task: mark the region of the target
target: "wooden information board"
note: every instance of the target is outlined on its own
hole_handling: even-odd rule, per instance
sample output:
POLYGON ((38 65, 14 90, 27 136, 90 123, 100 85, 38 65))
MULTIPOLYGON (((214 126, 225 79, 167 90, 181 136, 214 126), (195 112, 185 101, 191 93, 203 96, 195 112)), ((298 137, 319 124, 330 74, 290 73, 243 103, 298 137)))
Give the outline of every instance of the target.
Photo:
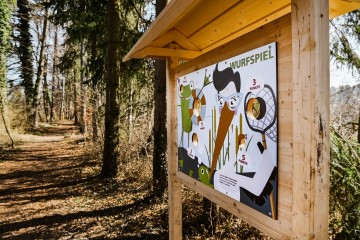
POLYGON ((274 42, 214 64, 177 78, 178 86, 178 165, 180 171, 218 191, 276 220, 277 174, 277 114, 278 110, 277 97, 277 84, 276 43, 274 42))
POLYGON ((167 60, 167 109, 169 228, 169 239, 182 239, 182 185, 187 186, 275 239, 328 239, 329 162, 329 19, 359 8, 359 0, 288 0, 268 1, 260 0, 230 1, 202 0, 172 0, 123 60, 131 58, 162 58, 167 60), (267 119, 265 128, 259 127, 262 119, 267 119))

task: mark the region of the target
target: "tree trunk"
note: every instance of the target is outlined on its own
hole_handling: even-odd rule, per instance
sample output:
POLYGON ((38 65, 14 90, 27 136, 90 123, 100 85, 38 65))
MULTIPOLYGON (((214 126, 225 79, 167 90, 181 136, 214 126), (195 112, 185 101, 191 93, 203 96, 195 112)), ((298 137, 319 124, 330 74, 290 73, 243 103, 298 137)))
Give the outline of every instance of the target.
POLYGON ((84 59, 85 55, 84 50, 84 38, 82 38, 81 41, 80 63, 81 72, 80 73, 80 90, 81 98, 80 117, 80 133, 84 134, 87 133, 86 118, 86 107, 87 91, 87 87, 85 83, 85 74, 84 59))
POLYGON ((18 55, 20 60, 20 69, 21 71, 20 76, 22 80, 20 85, 24 87, 25 99, 25 106, 28 124, 31 120, 31 113, 33 97, 34 90, 33 87, 33 78, 34 72, 32 64, 33 59, 32 54, 32 44, 30 30, 30 16, 29 0, 17 0, 17 4, 18 10, 17 12, 19 20, 18 26, 19 32, 18 40, 19 44, 17 48, 18 55))
POLYGON ((73 77, 73 104, 74 108, 73 115, 75 124, 77 125, 79 124, 78 111, 78 100, 77 81, 77 72, 75 68, 74 68, 73 72, 74 76, 73 77))
POLYGON ((130 142, 132 138, 133 122, 133 116, 134 106, 133 108, 134 102, 134 79, 131 79, 130 82, 130 89, 129 106, 129 113, 128 117, 129 127, 128 132, 129 130, 129 140, 130 142))
MULTIPOLYGON (((153 194, 158 197, 163 195, 167 187, 167 167, 166 156, 167 142, 166 119, 166 111, 163 109, 166 109, 166 62, 163 60, 155 60, 155 77, 154 88, 155 92, 154 99, 155 110, 154 115, 154 127, 153 131, 154 135, 153 167, 153 194)), ((167 4, 167 0, 156 0, 156 15, 158 16, 167 4)))
MULTIPOLYGON (((99 113, 98 115, 99 107, 99 102, 100 96, 99 92, 98 83, 99 79, 94 79, 92 85, 93 83, 93 88, 91 101, 92 107, 92 141, 96 143, 99 139, 98 125, 99 113)), ((94 35, 91 39, 91 61, 93 64, 96 60, 96 38, 94 35)))
POLYGON ((60 100, 59 117, 61 121, 63 121, 65 117, 65 102, 66 104, 65 93, 66 83, 66 79, 68 79, 69 75, 70 74, 66 73, 65 78, 62 79, 61 84, 61 96, 60 100))
POLYGON ((57 80, 57 53, 58 35, 58 27, 59 26, 55 25, 54 34, 55 34, 54 39, 54 45, 53 60, 52 79, 52 89, 51 91, 52 95, 50 107, 50 122, 52 123, 54 122, 55 112, 54 105, 55 101, 55 97, 57 96, 56 92, 57 80))
POLYGON ((38 127, 39 115, 40 96, 41 80, 41 76, 43 75, 43 71, 44 69, 43 65, 45 50, 45 45, 47 36, 48 22, 48 8, 49 7, 45 6, 45 10, 43 27, 43 31, 40 46, 40 53, 37 72, 36 80, 34 89, 33 108, 33 127, 38 127))
POLYGON ((120 106, 120 98, 118 93, 119 89, 120 76, 119 51, 119 45, 117 41, 120 39, 119 34, 120 19, 116 7, 116 0, 109 0, 107 7, 107 34, 108 38, 106 66, 106 92, 105 115, 105 128, 104 139, 103 162, 101 173, 101 177, 116 177, 118 170, 119 146, 120 139, 119 132, 120 106))
POLYGON ((50 98, 48 86, 47 77, 47 69, 48 59, 49 58, 45 57, 44 64, 44 68, 45 70, 43 72, 43 103, 45 115, 45 119, 47 123, 48 122, 50 115, 50 98))
POLYGON ((5 114, 6 110, 5 110, 6 108, 4 102, 6 101, 3 98, 3 96, 1 96, 0 103, 0 110, 2 118, 2 119, 4 126, 5 129, 11 142, 11 146, 13 150, 14 148, 14 141, 12 137, 11 136, 9 128, 5 117, 6 113, 5 114))
POLYGON ((99 105, 98 100, 99 102, 99 96, 98 89, 95 84, 95 86, 93 89, 93 95, 91 103, 92 103, 92 140, 93 142, 97 142, 99 138, 98 127, 98 111, 99 105))

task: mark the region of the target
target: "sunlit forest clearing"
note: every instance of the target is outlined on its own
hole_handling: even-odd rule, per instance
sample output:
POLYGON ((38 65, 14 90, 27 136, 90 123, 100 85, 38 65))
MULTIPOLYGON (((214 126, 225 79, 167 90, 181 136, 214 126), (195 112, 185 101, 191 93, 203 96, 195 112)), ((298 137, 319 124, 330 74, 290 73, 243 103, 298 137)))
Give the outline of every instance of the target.
MULTIPOLYGON (((166 61, 155 59, 131 59, 123 61, 131 49, 169 2, 165 0, 110 0, 106 1, 88 0, 2 0, 0 6, 0 239, 169 239, 169 212, 167 136, 169 132, 167 118, 166 61)), ((330 172, 329 239, 360 239, 360 87, 359 83, 360 69, 360 9, 330 20, 330 63, 337 68, 351 71, 352 79, 337 79, 351 84, 330 88, 330 172)), ((183 239, 273 239, 191 189, 181 185, 183 239)), ((191 84, 179 87, 179 109, 188 115, 190 105, 182 95, 191 88, 191 84)), ((220 124, 218 108, 213 108, 211 113, 212 125, 220 124)), ((213 75, 205 70, 204 85, 213 84, 213 75)), ((181 134, 181 141, 197 141, 189 134, 191 130, 181 134)), ((239 145, 238 134, 245 137, 240 129, 234 129, 235 142, 239 145)), ((225 163, 226 153, 218 148, 219 153, 225 163)), ((209 134, 215 143, 216 132, 208 131, 209 134)), ((196 122, 202 117, 200 112, 196 112, 196 122)), ((197 99, 200 107, 206 101, 197 99)), ((240 126, 246 125, 241 115, 240 126)), ((230 142, 225 131, 223 138, 230 142)))

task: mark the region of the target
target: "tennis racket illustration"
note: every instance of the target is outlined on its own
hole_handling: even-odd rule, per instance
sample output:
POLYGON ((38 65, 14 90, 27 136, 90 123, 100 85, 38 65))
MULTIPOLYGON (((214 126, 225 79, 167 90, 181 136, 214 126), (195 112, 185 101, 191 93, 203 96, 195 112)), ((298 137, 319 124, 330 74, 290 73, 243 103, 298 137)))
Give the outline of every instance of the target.
MULTIPOLYGON (((265 84, 263 89, 260 90, 256 95, 249 91, 245 97, 244 103, 245 113, 245 118, 248 125, 251 130, 261 133, 262 137, 262 144, 264 149, 267 149, 266 136, 272 140, 272 141, 277 142, 277 104, 275 95, 273 89, 269 85, 265 84)), ((275 200, 273 191, 271 191, 270 196, 270 202, 272 215, 273 219, 277 219, 276 218, 275 200)), ((263 149, 261 152, 263 153, 263 149)))
POLYGON ((248 92, 244 99, 245 118, 248 125, 251 130, 262 134, 262 142, 264 149, 267 149, 266 139, 265 135, 273 141, 277 143, 277 123, 276 125, 277 117, 277 104, 275 95, 273 89, 269 85, 265 84, 263 89, 260 90, 256 95, 252 92, 248 92))

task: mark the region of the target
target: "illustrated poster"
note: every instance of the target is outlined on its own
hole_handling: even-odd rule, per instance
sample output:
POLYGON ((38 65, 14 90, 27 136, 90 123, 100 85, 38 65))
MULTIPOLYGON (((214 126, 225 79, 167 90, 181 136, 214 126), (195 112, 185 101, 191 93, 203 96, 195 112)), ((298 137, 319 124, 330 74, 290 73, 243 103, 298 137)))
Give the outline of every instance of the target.
POLYGON ((270 217, 276 219, 277 207, 277 60, 276 43, 274 42, 218 63, 185 75, 178 78, 178 110, 178 165, 180 171, 218 191, 257 210, 270 217))

